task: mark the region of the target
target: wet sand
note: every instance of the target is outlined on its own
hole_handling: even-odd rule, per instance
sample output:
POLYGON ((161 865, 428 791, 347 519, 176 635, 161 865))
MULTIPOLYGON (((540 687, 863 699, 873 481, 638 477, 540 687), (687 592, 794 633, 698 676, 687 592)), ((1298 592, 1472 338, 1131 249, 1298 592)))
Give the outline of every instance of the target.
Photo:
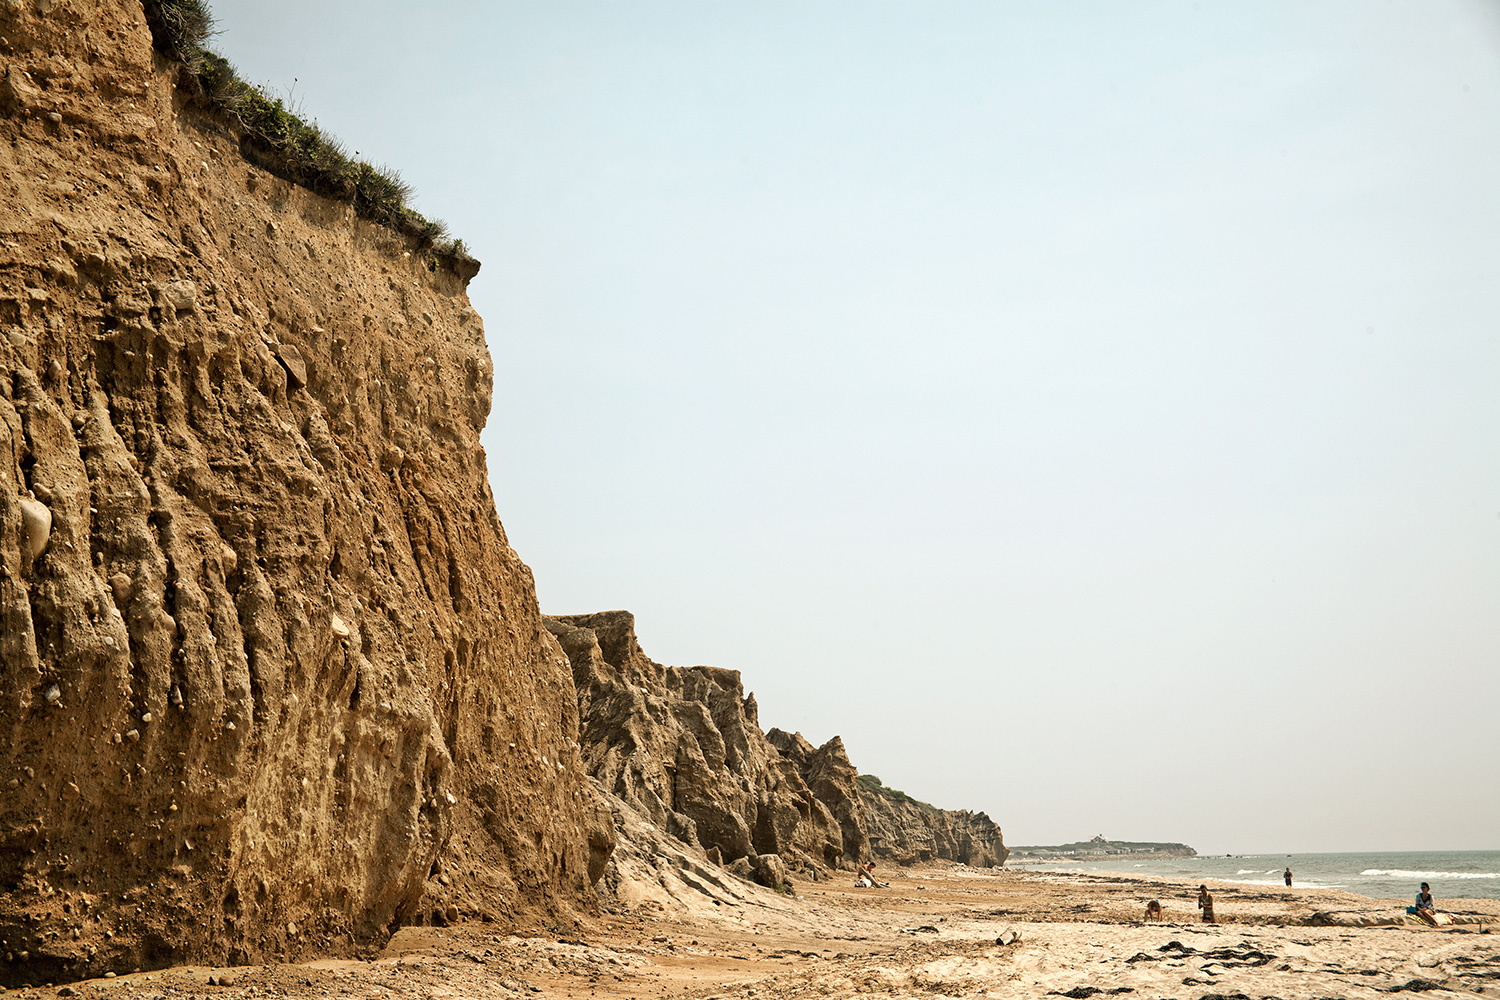
MULTIPOLYGON (((796 899, 747 885, 699 893, 662 873, 656 899, 639 896, 595 922, 503 933, 486 924, 402 929, 377 961, 324 961, 303 965, 220 969, 182 968, 73 985, 76 995, 145 998, 286 996, 409 997, 730 998, 901 996, 1087 997, 1119 995, 1153 1000, 1373 998, 1395 992, 1422 992, 1432 997, 1500 994, 1500 900, 1439 900, 1463 922, 1441 930, 1398 923, 1405 900, 1372 900, 1334 889, 1273 889, 1211 881, 1219 924, 1197 923, 1196 882, 1103 874, 984 871, 943 864, 882 872, 890 888, 856 889, 851 877, 823 883, 798 883, 796 899), (1146 900, 1162 900, 1166 922, 1140 923, 1146 900)), ((28 992, 48 998, 58 991, 41 989, 28 992)))

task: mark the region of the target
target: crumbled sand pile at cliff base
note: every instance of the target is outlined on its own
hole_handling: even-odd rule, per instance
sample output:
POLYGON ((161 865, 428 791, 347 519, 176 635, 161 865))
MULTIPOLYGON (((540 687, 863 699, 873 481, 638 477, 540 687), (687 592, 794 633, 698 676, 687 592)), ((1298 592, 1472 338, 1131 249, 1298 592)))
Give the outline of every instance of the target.
MULTIPOLYGON (((1500 984, 1500 935, 1479 933, 1477 924, 1445 932, 1398 927, 1320 927, 1301 924, 1312 913, 1391 914, 1403 905, 1326 890, 1278 892, 1216 885, 1227 917, 1253 920, 1208 926, 1186 921, 1146 925, 1132 919, 1148 898, 1163 898, 1169 918, 1189 913, 1197 884, 1081 875, 998 872, 936 865, 892 872, 890 890, 859 890, 848 879, 802 887, 794 900, 745 884, 732 908, 703 894, 699 908, 663 909, 648 901, 579 924, 535 926, 511 935, 482 924, 400 930, 377 961, 322 961, 300 966, 197 967, 74 985, 79 996, 294 996, 401 997, 548 996, 635 999, 665 996, 775 998, 886 996, 1107 997, 1194 1000, 1216 997, 1292 1000, 1338 997, 1360 1000, 1413 991, 1438 997, 1492 994, 1500 984)), ((1453 908, 1500 922, 1500 902, 1448 901, 1453 908)))

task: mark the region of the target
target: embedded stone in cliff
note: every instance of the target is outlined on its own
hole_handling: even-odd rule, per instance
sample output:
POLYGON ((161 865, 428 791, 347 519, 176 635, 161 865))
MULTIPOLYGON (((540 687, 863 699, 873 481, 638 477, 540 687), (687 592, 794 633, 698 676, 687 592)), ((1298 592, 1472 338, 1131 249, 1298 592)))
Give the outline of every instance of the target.
POLYGON ((196 282, 184 279, 170 282, 161 287, 161 298, 165 306, 177 312, 191 311, 195 307, 197 292, 196 282))
POLYGON ((52 514, 48 507, 41 502, 23 497, 17 500, 21 511, 24 548, 29 559, 35 561, 47 548, 52 528, 52 514))
POLYGON ((35 106, 39 103, 41 96, 40 90, 30 83, 26 73, 18 65, 12 64, 0 78, 0 114, 11 116, 24 109, 35 106))
POLYGON ((300 352, 294 345, 286 344, 280 344, 275 347, 275 355, 282 366, 287 371, 290 388, 301 388, 307 384, 307 377, 306 364, 300 352))
POLYGON ((133 591, 134 582, 130 576, 121 571, 112 575, 109 580, 110 586, 116 600, 117 604, 122 604, 129 599, 133 591))

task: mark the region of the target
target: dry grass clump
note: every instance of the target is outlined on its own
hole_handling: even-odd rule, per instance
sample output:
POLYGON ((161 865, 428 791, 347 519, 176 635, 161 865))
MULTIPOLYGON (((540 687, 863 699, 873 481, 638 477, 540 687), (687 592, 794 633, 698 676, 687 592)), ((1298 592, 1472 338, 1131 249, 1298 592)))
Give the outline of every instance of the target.
POLYGON ((213 19, 205 4, 198 0, 147 0, 144 4, 146 17, 153 34, 154 46, 166 56, 191 64, 196 55, 205 49, 208 40, 213 34, 213 19))
POLYGON ((243 129, 242 152, 260 166, 327 197, 348 202, 360 216, 388 226, 413 239, 419 251, 450 260, 460 272, 477 270, 477 262, 468 254, 462 240, 451 237, 445 223, 425 217, 407 205, 414 189, 394 170, 351 158, 342 143, 261 87, 243 81, 228 60, 206 47, 214 32, 212 16, 204 0, 142 0, 156 49, 165 56, 181 62, 193 73, 206 103, 237 120, 243 129))

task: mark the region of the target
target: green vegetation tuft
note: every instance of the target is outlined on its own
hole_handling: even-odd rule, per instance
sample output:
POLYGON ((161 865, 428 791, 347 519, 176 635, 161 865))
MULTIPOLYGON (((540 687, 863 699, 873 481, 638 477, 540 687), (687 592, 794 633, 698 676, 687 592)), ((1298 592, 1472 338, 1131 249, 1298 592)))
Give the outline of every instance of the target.
POLYGON ((933 812, 938 811, 936 807, 916 799, 900 790, 884 786, 879 778, 872 774, 860 774, 856 776, 856 781, 872 792, 877 792, 885 797, 910 804, 924 811, 933 812))
POLYGON ((416 241, 418 251, 462 265, 457 270, 472 272, 478 267, 462 240, 452 237, 443 221, 426 218, 408 205, 414 190, 395 170, 351 159, 342 143, 263 88, 244 82, 229 61, 206 47, 214 32, 212 16, 204 0, 142 0, 156 50, 184 64, 195 76, 204 102, 236 120, 243 127, 242 152, 257 165, 329 198, 350 203, 358 216, 387 226, 416 241))

